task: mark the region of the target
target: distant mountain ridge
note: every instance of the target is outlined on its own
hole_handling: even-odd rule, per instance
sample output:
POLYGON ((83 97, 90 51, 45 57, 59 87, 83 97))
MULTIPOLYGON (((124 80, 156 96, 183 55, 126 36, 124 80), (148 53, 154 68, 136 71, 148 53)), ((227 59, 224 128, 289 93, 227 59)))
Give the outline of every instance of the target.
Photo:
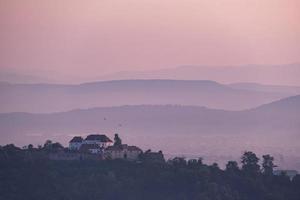
POLYGON ((164 105, 138 105, 81 109, 63 112, 44 114, 20 113, 0 113, 0 145, 11 143, 21 146, 31 144, 43 144, 45 140, 50 139, 67 145, 69 140, 76 135, 86 136, 91 133, 105 134, 113 138, 113 133, 119 133, 125 143, 135 144, 145 150, 149 149, 162 150, 168 155, 192 155, 196 157, 203 157, 210 162, 216 162, 221 163, 238 157, 242 151, 251 150, 261 154, 269 153, 276 157, 276 163, 283 167, 295 169, 300 169, 300 158, 298 153, 300 149, 299 141, 300 119, 300 95, 276 101, 253 109, 241 111, 225 111, 196 106, 164 105))
POLYGON ((293 95, 293 92, 280 93, 282 92, 259 91, 237 88, 207 80, 166 80, 154 79, 152 80, 124 80, 106 81, 86 83, 78 85, 56 84, 16 84, 0 83, 0 91, 1 95, 0 104, 0 112, 32 112, 36 113, 51 112, 58 112, 81 108, 102 107, 128 105, 138 105, 142 104, 161 105, 169 104, 180 105, 186 105, 205 106, 211 108, 229 110, 240 110, 252 108, 273 101, 293 95))
POLYGON ((12 68, 1 68, 0 73, 0 81, 4 81, 14 83, 41 83, 45 82, 50 83, 59 83, 76 84, 84 82, 88 82, 116 80, 148 79, 158 79, 193 80, 214 80, 221 83, 226 84, 242 82, 258 83, 272 85, 291 85, 300 86, 300 63, 292 63, 290 64, 266 65, 253 64, 243 65, 210 66, 208 65, 185 65, 177 67, 152 70, 145 71, 141 70, 121 71, 108 74, 91 74, 87 72, 83 74, 61 74, 57 72, 40 70, 35 70, 31 75, 12 68))
POLYGON ((300 94, 300 86, 292 86, 274 85, 269 85, 254 83, 249 83, 251 82, 245 83, 236 83, 228 84, 231 88, 238 89, 255 91, 266 92, 272 92, 285 94, 291 94, 296 95, 300 94))
POLYGON ((95 77, 96 80, 104 80, 135 79, 166 79, 189 80, 200 80, 205 79, 214 80, 221 83, 246 82, 252 82, 264 84, 275 85, 295 85, 300 86, 300 63, 291 63, 293 64, 271 65, 254 65, 256 64, 249 65, 231 66, 233 65, 223 66, 214 66, 196 65, 180 66, 180 67, 148 71, 126 71, 114 73, 103 76, 95 77))
POLYGON ((251 110, 257 111, 257 110, 261 111, 280 112, 285 111, 291 114, 299 114, 299 119, 300 117, 300 95, 295 95, 297 96, 293 96, 276 101, 266 104, 260 106, 251 110))
POLYGON ((226 134, 230 133, 243 134, 254 132, 259 133, 267 133, 272 134, 273 132, 280 133, 299 133, 300 127, 300 95, 284 99, 252 109, 243 111, 229 111, 210 109, 204 107, 192 106, 158 105, 146 105, 83 109, 74 110, 66 112, 47 114, 14 113, 0 114, 0 125, 1 137, 16 137, 16 135, 20 135, 35 133, 61 133, 94 132, 98 130, 121 130, 127 133, 133 132, 142 134, 156 134, 161 133, 182 134, 199 133, 214 134, 219 133, 226 134))

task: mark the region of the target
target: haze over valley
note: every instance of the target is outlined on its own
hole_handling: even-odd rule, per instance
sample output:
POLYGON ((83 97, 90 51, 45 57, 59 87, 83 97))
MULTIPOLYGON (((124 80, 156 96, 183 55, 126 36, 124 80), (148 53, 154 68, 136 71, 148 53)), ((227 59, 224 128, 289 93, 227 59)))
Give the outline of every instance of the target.
POLYGON ((88 70, 78 74, 77 71, 69 70, 64 73, 60 73, 60 70, 49 70, 41 68, 38 68, 34 70, 19 70, 14 68, 0 67, 0 81, 14 83, 28 83, 32 84, 37 83, 68 84, 78 84, 86 82, 92 82, 118 80, 147 79, 160 79, 183 80, 212 80, 223 84, 227 84, 243 82, 257 83, 267 85, 300 86, 300 82, 299 78, 300 74, 300 63, 294 63, 292 64, 264 65, 260 64, 234 65, 210 65, 187 65, 156 68, 137 70, 132 69, 130 70, 114 70, 111 72, 105 72, 101 70, 94 72, 88 70))
MULTIPOLYGON (((235 83, 224 83, 208 80, 188 80, 189 74, 195 74, 194 78, 210 75, 196 71, 200 68, 179 68, 177 72, 173 74, 169 71, 150 74, 134 73, 117 74, 115 77, 121 77, 125 80, 108 80, 104 77, 98 81, 75 84, 37 83, 18 83, 0 82, 0 89, 0 130, 1 144, 14 143, 21 146, 31 143, 35 145, 41 144, 48 139, 62 142, 65 146, 74 135, 80 135, 84 136, 91 133, 103 133, 111 136, 118 132, 126 143, 133 143, 144 149, 163 150, 166 157, 183 156, 189 158, 203 157, 207 163, 218 162, 222 168, 227 160, 238 160, 241 153, 246 150, 250 150, 260 154, 270 153, 274 156, 278 165, 282 168, 300 170, 300 158, 298 154, 300 150, 299 140, 300 120, 300 86, 255 83, 251 78, 240 77, 235 83), (146 79, 150 78, 163 78, 166 77, 183 77, 183 80, 169 79, 146 79), (135 77, 139 79, 129 79, 135 77)), ((297 76, 297 65, 295 70, 293 75, 297 76)), ((230 77, 235 72, 229 72, 230 77)), ((109 78, 114 79, 113 75, 109 78)))
POLYGON ((44 113, 67 111, 80 108, 86 108, 129 105, 139 105, 143 104, 150 105, 164 105, 168 104, 175 105, 187 105, 204 106, 210 108, 228 110, 241 110, 248 109, 293 95, 300 94, 300 87, 284 86, 257 85, 249 84, 236 84, 228 85, 206 80, 191 81, 183 80, 118 80, 114 81, 107 81, 86 83, 77 85, 39 84, 18 84, 0 83, 0 91, 1 95, 0 104, 0 112, 21 112, 44 113))
POLYGON ((300 195, 300 74, 300 0, 115 0, 0 0, 0 200, 40 199, 47 200, 59 199, 70 200, 200 200, 267 200, 298 200, 300 195))
POLYGON ((20 145, 31 143, 38 144, 47 139, 58 140, 66 144, 73 135, 82 135, 99 132, 111 135, 116 132, 120 133, 126 141, 137 144, 145 149, 149 148, 157 150, 163 150, 168 156, 183 155, 189 157, 203 156, 209 162, 217 161, 221 163, 229 158, 235 159, 246 149, 261 153, 267 152, 274 154, 281 166, 300 169, 299 157, 297 153, 300 149, 299 141, 300 117, 300 95, 276 101, 253 109, 241 111, 230 111, 218 110, 195 106, 165 105, 150 105, 128 106, 84 109, 48 114, 12 113, 0 114, 1 143, 8 143, 12 141, 20 145))
MULTIPOLYGON (((66 145, 75 134, 84 136, 91 133, 103 133, 111 136, 116 132, 123 136, 124 142, 136 144, 144 149, 162 150, 168 159, 178 155, 190 158, 202 157, 209 163, 217 162, 224 167, 225 162, 229 160, 238 160, 241 153, 246 150, 254 151, 260 154, 269 153, 273 155, 281 168, 294 169, 300 169, 300 158, 298 154, 300 150, 299 140, 300 120, 300 87, 296 86, 264 84, 246 81, 251 79, 241 78, 241 82, 227 84, 209 80, 203 80, 149 79, 144 78, 164 78, 163 72, 148 74, 125 75, 119 74, 115 77, 123 77, 125 80, 115 80, 99 81, 76 84, 36 83, 18 83, 0 82, 0 89, 1 96, 0 103, 0 129, 1 145, 12 142, 21 146, 31 143, 35 145, 41 144, 48 139, 61 142, 66 145), (128 79, 136 77, 141 79, 128 79)), ((177 72, 179 76, 168 72, 166 77, 193 77, 183 73, 188 69, 189 74, 204 75, 193 70, 197 68, 183 68, 177 72)))
POLYGON ((114 133, 119 133, 124 142, 137 145, 144 149, 163 150, 167 156, 184 155, 190 157, 204 156, 206 160, 215 161, 234 159, 245 150, 252 150, 258 153, 274 154, 281 167, 291 169, 300 169, 299 149, 300 119, 300 23, 299 0, 253 0, 249 1, 233 0, 142 0, 86 1, 60 0, 29 0, 25 1, 11 0, 0 0, 0 146, 10 143, 18 145, 43 144, 47 138, 67 145, 69 140, 75 135, 87 135, 93 133, 103 133, 112 137, 114 133))

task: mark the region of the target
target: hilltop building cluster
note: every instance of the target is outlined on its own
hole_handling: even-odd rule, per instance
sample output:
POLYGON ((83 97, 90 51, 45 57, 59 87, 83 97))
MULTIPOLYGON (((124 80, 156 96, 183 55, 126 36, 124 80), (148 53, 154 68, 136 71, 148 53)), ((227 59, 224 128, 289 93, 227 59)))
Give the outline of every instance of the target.
POLYGON ((101 153, 104 149, 113 144, 112 140, 107 137, 106 135, 92 134, 93 135, 88 135, 84 140, 82 137, 78 136, 73 137, 71 141, 69 143, 69 149, 75 151, 85 152, 89 152, 95 154, 101 153))
MULTIPOLYGON (((152 160, 160 161, 164 161, 164 158, 162 152, 153 152, 147 151, 144 153, 139 147, 135 146, 131 146, 126 144, 122 144, 122 142, 118 134, 115 134, 114 143, 110 138, 105 135, 95 134, 90 134, 84 140, 81 136, 76 136, 71 139, 69 143, 69 150, 78 154, 72 154, 74 155, 72 159, 76 158, 76 155, 86 156, 87 155, 93 155, 99 158, 104 159, 123 159, 131 161, 135 161, 141 158, 147 159, 151 157, 152 160)), ((58 159, 58 155, 55 155, 54 159, 58 159)), ((64 159, 66 158, 61 158, 64 159)))

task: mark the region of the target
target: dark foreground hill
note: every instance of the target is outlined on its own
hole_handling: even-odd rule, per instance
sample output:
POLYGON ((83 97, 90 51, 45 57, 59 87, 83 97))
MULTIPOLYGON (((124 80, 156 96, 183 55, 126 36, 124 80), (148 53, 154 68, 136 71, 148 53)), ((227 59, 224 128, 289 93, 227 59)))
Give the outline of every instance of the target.
POLYGON ((29 150, 16 150, 10 145, 0 148, 0 200, 22 200, 26 199, 35 200, 51 200, 55 199, 74 200, 101 200, 186 200, 279 200, 300 200, 300 176, 296 175, 292 181, 285 175, 275 176, 272 172, 272 162, 269 158, 261 170, 258 164, 256 155, 250 152, 245 153, 242 158, 243 164, 240 168, 236 162, 232 161, 227 164, 226 170, 221 170, 217 164, 209 165, 203 164, 201 160, 190 160, 187 162, 181 158, 175 158, 165 163, 145 163, 141 161, 137 163, 119 160, 99 161, 50 161, 41 157, 36 157, 33 149, 29 150))

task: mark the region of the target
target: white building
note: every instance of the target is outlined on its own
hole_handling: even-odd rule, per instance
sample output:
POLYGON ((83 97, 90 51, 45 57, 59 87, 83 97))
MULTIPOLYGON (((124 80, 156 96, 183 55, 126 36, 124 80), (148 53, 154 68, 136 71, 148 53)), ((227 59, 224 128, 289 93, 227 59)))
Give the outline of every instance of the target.
POLYGON ((109 139, 106 135, 92 134, 93 135, 88 135, 84 141, 82 142, 85 144, 94 144, 98 145, 103 148, 105 148, 113 144, 112 140, 109 139))
POLYGON ((100 154, 103 153, 103 149, 105 148, 98 146, 100 145, 94 144, 82 144, 79 150, 82 153, 100 154))
POLYGON ((74 137, 69 143, 69 149, 71 150, 75 150, 81 153, 88 154, 95 154, 99 155, 103 158, 110 159, 123 159, 133 161, 138 160, 139 157, 142 152, 143 151, 139 148, 135 146, 129 146, 126 144, 114 145, 112 146, 113 142, 106 135, 93 134, 89 135, 84 139, 81 137, 74 137))
POLYGON ((74 137, 73 138, 69 143, 69 149, 72 150, 81 151, 87 153, 89 153, 88 152, 97 154, 102 152, 104 148, 106 148, 113 144, 113 142, 105 135, 93 134, 87 136, 86 139, 82 139, 84 138, 78 136, 74 137))
POLYGON ((75 136, 77 137, 73 137, 73 138, 69 143, 69 149, 72 150, 79 150, 83 142, 83 138, 81 137, 75 136))

